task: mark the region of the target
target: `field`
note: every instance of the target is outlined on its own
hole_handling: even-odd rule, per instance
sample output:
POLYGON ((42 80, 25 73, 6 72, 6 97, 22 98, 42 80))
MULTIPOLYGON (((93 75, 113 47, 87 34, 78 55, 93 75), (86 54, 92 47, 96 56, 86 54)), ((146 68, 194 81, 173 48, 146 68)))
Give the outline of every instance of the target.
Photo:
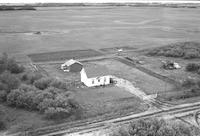
MULTIPOLYGON (((125 51, 134 51, 132 55, 138 51, 156 47, 160 47, 177 42, 191 41, 200 42, 200 23, 199 16, 200 8, 178 8, 156 7, 103 7, 99 8, 67 7, 60 8, 39 8, 35 11, 10 11, 0 12, 0 53, 5 52, 14 57, 20 62, 27 62, 26 65, 29 65, 31 61, 36 62, 40 62, 39 68, 48 75, 72 83, 71 86, 75 93, 74 97, 80 104, 83 110, 81 117, 83 119, 91 117, 104 118, 118 116, 125 113, 132 112, 140 112, 148 109, 147 105, 126 90, 112 85, 107 87, 91 88, 87 88, 80 83, 80 73, 65 73, 60 70, 60 64, 49 64, 45 61, 60 61, 72 58, 84 58, 102 55, 97 50, 107 53, 114 53, 121 48, 125 51)), ((179 95, 179 92, 173 92, 174 86, 159 79, 145 73, 135 68, 126 65, 114 59, 106 59, 99 61, 84 62, 85 67, 93 67, 97 66, 102 68, 105 72, 130 81, 134 86, 139 88, 147 94, 153 94, 157 93, 161 96, 166 96, 179 95)), ((5 110, 8 114, 10 121, 9 125, 11 130, 24 130, 60 122, 53 122, 44 120, 40 114, 24 110, 11 108, 4 106, 5 110)), ((160 68, 162 57, 157 58, 141 56, 141 60, 145 63, 141 66, 174 79, 178 81, 186 76, 199 78, 191 73, 185 73, 183 69, 172 71, 165 71, 160 68)), ((176 59, 183 67, 189 62, 176 59)), ((67 122, 74 119, 67 119, 62 122, 67 122)))
POLYGON ((0 13, 0 52, 7 52, 21 59, 27 58, 26 54, 73 50, 99 49, 104 48, 122 47, 126 46, 139 49, 161 46, 179 41, 199 41, 200 31, 199 8, 194 9, 178 8, 142 7, 108 7, 95 8, 68 7, 64 8, 40 8, 35 11, 6 11, 0 13), (35 34, 39 31, 42 34, 35 34))

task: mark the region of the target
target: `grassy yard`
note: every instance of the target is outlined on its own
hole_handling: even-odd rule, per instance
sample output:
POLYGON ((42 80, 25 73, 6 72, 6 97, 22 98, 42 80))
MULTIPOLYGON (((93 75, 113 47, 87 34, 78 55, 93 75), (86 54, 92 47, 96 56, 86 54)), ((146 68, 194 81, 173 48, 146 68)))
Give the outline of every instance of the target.
POLYGON ((134 112, 136 113, 141 112, 147 109, 147 105, 146 105, 132 94, 121 88, 120 88, 113 86, 108 86, 106 87, 90 88, 78 89, 75 93, 75 98, 81 105, 83 109, 83 118, 86 118, 100 116, 107 116, 114 117, 115 115, 126 114, 130 112, 134 112))
POLYGON ((103 66, 110 71, 111 75, 114 75, 118 77, 123 78, 132 82, 135 86, 136 87, 140 88, 143 91, 148 94, 161 93, 169 91, 173 89, 173 87, 172 85, 165 82, 161 80, 151 76, 145 73, 140 71, 140 70, 133 68, 115 60, 109 59, 111 60, 106 60, 93 62, 93 65, 99 65, 103 66))

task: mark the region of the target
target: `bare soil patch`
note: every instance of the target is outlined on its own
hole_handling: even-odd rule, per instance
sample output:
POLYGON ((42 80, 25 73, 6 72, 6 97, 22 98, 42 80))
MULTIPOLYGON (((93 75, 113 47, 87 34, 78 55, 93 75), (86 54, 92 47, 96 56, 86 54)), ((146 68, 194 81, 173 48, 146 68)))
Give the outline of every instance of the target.
POLYGON ((90 57, 98 56, 102 55, 102 54, 94 50, 90 49, 86 50, 73 50, 53 52, 41 53, 30 54, 28 55, 31 59, 32 61, 37 62, 54 61, 65 60, 74 58, 75 59, 85 58, 90 57))

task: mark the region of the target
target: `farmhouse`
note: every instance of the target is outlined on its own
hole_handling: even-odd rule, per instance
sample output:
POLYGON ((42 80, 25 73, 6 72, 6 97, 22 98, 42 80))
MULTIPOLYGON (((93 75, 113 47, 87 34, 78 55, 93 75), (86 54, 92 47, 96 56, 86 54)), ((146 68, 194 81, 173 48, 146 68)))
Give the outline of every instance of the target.
POLYGON ((81 71, 83 67, 82 63, 80 63, 80 62, 73 59, 71 59, 65 62, 65 63, 61 65, 61 69, 65 71, 66 72, 80 72, 81 71))
POLYGON ((101 71, 103 70, 101 69, 97 67, 98 68, 89 69, 86 67, 87 68, 83 68, 80 73, 81 75, 81 82, 83 82, 86 86, 91 87, 99 86, 103 85, 107 85, 111 83, 111 76, 109 75, 105 75, 105 73, 101 71))

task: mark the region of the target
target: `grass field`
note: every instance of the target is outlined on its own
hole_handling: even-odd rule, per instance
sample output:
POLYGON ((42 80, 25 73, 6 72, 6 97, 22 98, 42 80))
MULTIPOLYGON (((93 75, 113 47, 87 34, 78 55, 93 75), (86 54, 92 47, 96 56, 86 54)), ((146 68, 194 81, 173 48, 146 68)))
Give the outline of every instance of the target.
POLYGON ((130 93, 125 90, 124 89, 113 86, 103 87, 97 88, 90 88, 78 89, 75 94, 75 99, 80 103, 82 108, 83 108, 83 112, 82 117, 85 118, 95 117, 102 116, 109 116, 111 117, 116 115, 125 114, 129 112, 134 112, 136 113, 141 112, 147 110, 147 105, 146 105, 140 100, 130 93))
POLYGON ((106 60, 93 62, 94 64, 103 66, 109 70, 111 74, 121 78, 123 78, 132 82, 135 86, 139 88, 143 91, 148 94, 163 93, 169 91, 170 91, 173 89, 173 85, 172 85, 154 77, 145 73, 140 71, 140 70, 133 68, 115 60, 109 59, 111 60, 106 60))

